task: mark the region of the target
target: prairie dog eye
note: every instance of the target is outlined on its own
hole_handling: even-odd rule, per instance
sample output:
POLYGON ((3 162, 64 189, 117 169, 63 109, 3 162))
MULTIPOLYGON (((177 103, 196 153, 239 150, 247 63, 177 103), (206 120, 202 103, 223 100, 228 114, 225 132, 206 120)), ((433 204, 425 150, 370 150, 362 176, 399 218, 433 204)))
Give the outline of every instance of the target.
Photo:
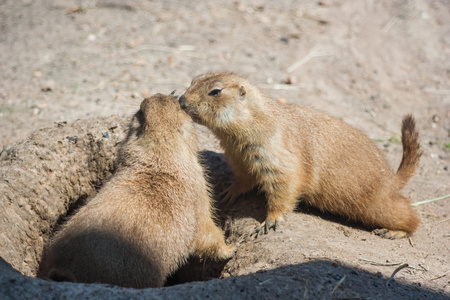
POLYGON ((222 90, 220 89, 214 89, 207 94, 210 96, 216 97, 220 96, 222 90))

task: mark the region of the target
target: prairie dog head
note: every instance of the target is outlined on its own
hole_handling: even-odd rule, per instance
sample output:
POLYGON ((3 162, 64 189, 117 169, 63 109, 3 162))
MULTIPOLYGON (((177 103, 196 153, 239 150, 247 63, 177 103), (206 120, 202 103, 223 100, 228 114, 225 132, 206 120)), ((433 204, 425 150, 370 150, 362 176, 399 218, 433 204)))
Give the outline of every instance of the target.
POLYGON ((129 126, 128 134, 122 145, 123 150, 127 153, 127 149, 132 149, 135 151, 141 151, 145 152, 150 151, 161 153, 166 152, 181 151, 186 144, 193 152, 197 152, 197 138, 192 119, 182 110, 178 101, 176 98, 158 93, 150 97, 143 100, 138 111, 133 117, 129 126))
POLYGON ((202 75, 195 77, 192 81, 190 86, 179 100, 182 108, 192 117, 195 122, 206 126, 212 129, 225 129, 234 123, 248 119, 251 115, 251 110, 257 106, 259 98, 254 94, 259 92, 247 79, 231 73, 213 73, 202 75))

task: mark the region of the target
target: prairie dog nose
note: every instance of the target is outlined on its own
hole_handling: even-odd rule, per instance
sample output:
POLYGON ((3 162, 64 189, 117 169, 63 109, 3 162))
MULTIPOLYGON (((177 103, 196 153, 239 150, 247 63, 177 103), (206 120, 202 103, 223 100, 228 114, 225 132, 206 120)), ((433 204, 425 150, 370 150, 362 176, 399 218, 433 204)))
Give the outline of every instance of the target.
POLYGON ((186 99, 184 95, 183 95, 179 98, 179 102, 182 109, 185 109, 187 107, 186 103, 186 99))

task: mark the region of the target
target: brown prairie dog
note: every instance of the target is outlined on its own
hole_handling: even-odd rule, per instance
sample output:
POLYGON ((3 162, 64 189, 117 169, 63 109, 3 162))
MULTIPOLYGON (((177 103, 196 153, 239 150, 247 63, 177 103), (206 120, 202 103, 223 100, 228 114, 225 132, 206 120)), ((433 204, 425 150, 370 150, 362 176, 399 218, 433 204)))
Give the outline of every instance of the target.
POLYGON ((130 124, 128 135, 120 145, 117 171, 96 196, 77 212, 62 228, 44 251, 38 276, 53 279, 88 283, 97 282, 137 288, 163 286, 166 277, 172 272, 192 254, 217 259, 227 259, 235 254, 235 246, 226 245, 222 231, 214 224, 212 204, 204 174, 198 159, 196 134, 191 118, 181 109, 177 100, 173 97, 157 94, 149 98, 145 99, 130 124))
POLYGON ((257 229, 257 233, 276 227, 286 214, 293 210, 299 198, 323 211, 328 211, 377 229, 376 233, 387 238, 398 238, 411 235, 421 222, 407 199, 399 192, 416 170, 421 154, 415 123, 411 115, 404 116, 402 129, 403 157, 398 172, 393 172, 379 150, 362 132, 335 118, 314 110, 297 105, 277 103, 271 100, 245 78, 231 73, 211 73, 194 78, 191 85, 180 99, 181 107, 197 122, 208 127, 219 139, 226 158, 233 170, 235 180, 227 190, 225 198, 229 200, 229 204, 233 203, 238 196, 258 186, 267 196, 267 218, 257 229))

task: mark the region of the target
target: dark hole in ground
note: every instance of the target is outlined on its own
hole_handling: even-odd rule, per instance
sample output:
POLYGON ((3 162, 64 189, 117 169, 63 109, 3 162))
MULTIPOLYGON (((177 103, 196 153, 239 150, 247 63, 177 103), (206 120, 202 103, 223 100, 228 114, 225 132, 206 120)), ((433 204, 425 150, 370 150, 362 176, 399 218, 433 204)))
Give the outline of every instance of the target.
POLYGON ((171 286, 188 282, 197 281, 205 281, 214 278, 220 278, 226 264, 229 260, 223 261, 216 261, 208 259, 201 259, 197 257, 191 257, 182 267, 173 274, 167 278, 165 286, 171 286))
POLYGON ((68 209, 66 214, 60 215, 51 235, 49 236, 53 236, 56 231, 60 229, 62 225, 72 217, 78 211, 80 207, 87 203, 87 202, 90 197, 86 194, 84 195, 83 195, 77 200, 70 204, 69 205, 68 209))

